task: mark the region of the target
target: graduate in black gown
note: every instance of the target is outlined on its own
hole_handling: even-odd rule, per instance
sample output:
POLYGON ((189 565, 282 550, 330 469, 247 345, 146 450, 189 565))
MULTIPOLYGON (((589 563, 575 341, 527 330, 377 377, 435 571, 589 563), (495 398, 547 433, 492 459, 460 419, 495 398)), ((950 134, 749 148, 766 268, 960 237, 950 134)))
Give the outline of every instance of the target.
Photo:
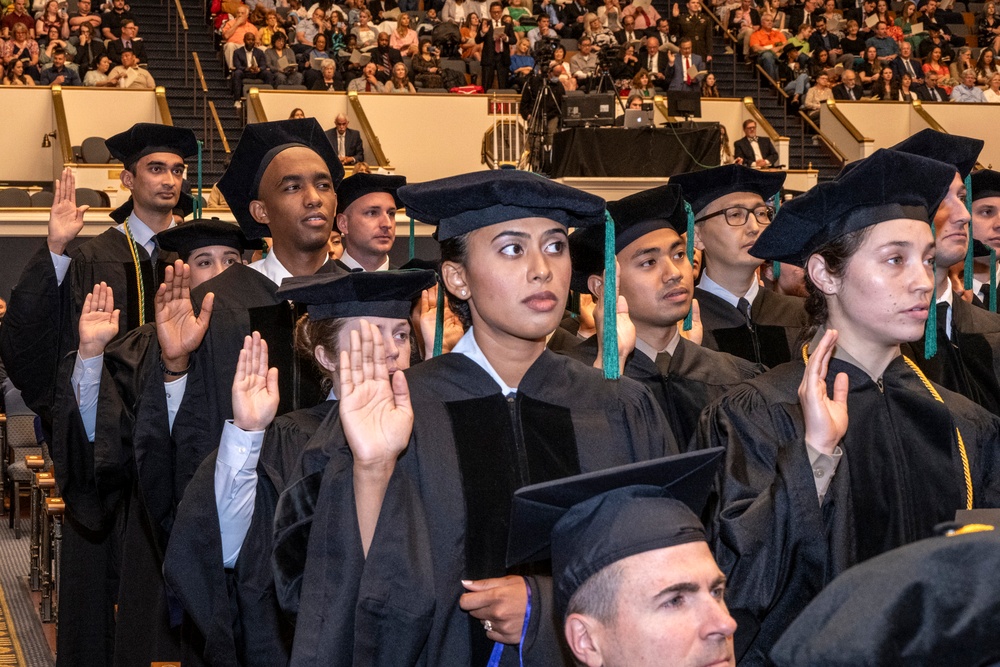
POLYGON ((196 469, 217 444, 225 420, 231 418, 231 381, 245 336, 256 330, 270 345, 270 362, 282 369, 279 414, 318 404, 325 396, 314 368, 294 354, 293 331, 301 309, 275 294, 283 278, 326 271, 343 272, 335 263, 328 261, 327 245, 336 212, 335 188, 343 174, 343 168, 315 119, 301 119, 249 125, 219 186, 247 238, 271 237, 270 254, 248 266, 236 266, 192 291, 190 305, 178 303, 166 319, 177 344, 168 346, 161 340, 162 381, 152 376, 143 389, 134 435, 139 485, 146 508, 163 542, 169 534, 176 506, 196 469), (184 332, 195 329, 197 309, 210 292, 215 297, 204 337, 187 337, 184 332), (166 380, 174 381, 168 392, 179 404, 172 426, 168 426, 166 380))
MULTIPOLYGON (((954 166, 955 173, 948 195, 934 216, 935 241, 936 323, 934 354, 927 354, 925 337, 907 346, 904 351, 921 369, 930 380, 977 403, 996 415, 1000 415, 1000 316, 977 307, 957 296, 952 284, 951 273, 956 266, 960 270, 972 246, 970 236, 971 215, 967 207, 966 179, 974 166, 984 143, 980 140, 937 132, 927 129, 909 138, 890 149, 935 159, 954 166)), ((974 191, 970 197, 975 201, 974 191)))
POLYGON ((373 271, 390 269, 389 256, 396 237, 396 210, 400 205, 396 192, 406 184, 406 177, 397 175, 358 173, 344 179, 337 189, 338 204, 336 229, 341 233, 344 249, 343 253, 337 261, 345 270, 356 270, 373 271))
MULTIPOLYGON (((120 327, 120 310, 115 309, 114 291, 103 282, 85 300, 79 326, 80 349, 67 362, 74 368, 71 378, 57 395, 54 431, 65 442, 69 466, 62 492, 69 508, 90 525, 100 526, 115 519, 120 509, 124 515, 122 556, 117 601, 114 664, 144 666, 152 662, 180 659, 180 632, 171 630, 161 572, 163 544, 157 544, 138 492, 131 437, 138 394, 146 376, 162 377, 155 324, 148 323, 113 341, 120 327)), ((159 249, 176 253, 182 258, 166 270, 166 280, 156 298, 157 315, 162 318, 163 294, 177 286, 179 298, 187 299, 187 284, 198 285, 242 261, 242 252, 248 244, 237 226, 216 220, 189 222, 156 235, 159 249)))
POLYGON ((728 165, 672 177, 671 182, 681 186, 695 216, 695 246, 703 252, 706 267, 695 290, 703 331, 703 346, 725 352, 770 367, 792 359, 805 321, 803 299, 778 294, 761 287, 757 273, 762 262, 748 253, 750 248, 775 215, 768 201, 781 190, 784 173, 754 170, 740 165, 728 165))
POLYGON ((954 167, 921 157, 881 149, 837 181, 821 184, 785 205, 752 249, 755 257, 805 266, 808 279, 808 308, 816 333, 796 358, 733 390, 703 412, 699 436, 702 446, 725 446, 727 450, 712 525, 716 558, 730 582, 726 601, 739 624, 736 642, 742 665, 765 665, 770 649, 790 622, 827 583, 849 566, 932 534, 934 525, 954 518, 956 510, 1000 504, 1000 420, 969 400, 929 381, 915 364, 900 353, 900 345, 922 336, 932 301, 934 240, 930 221, 953 181, 954 167))
MULTIPOLYGON (((296 343, 299 354, 318 367, 329 395, 319 404, 274 418, 278 404, 277 369, 268 370, 267 346, 257 333, 246 339, 232 387, 234 419, 226 422, 219 447, 202 462, 179 505, 164 564, 164 576, 183 607, 190 627, 186 635, 197 634, 202 640, 187 647, 197 654, 184 656, 183 664, 193 660, 209 665, 278 666, 287 663, 291 647, 292 625, 281 613, 276 600, 271 565, 272 528, 277 497, 300 468, 299 461, 314 434, 339 420, 337 396, 340 349, 348 350, 353 331, 368 345, 374 335, 382 339, 388 374, 410 367, 410 313, 413 300, 437 280, 433 271, 414 270, 337 275, 329 274, 287 279, 277 293, 309 307, 296 326, 296 343)), ((310 455, 321 458, 326 454, 319 448, 310 455)))
MULTIPOLYGON (((629 336, 636 349, 625 359, 624 374, 644 384, 657 400, 681 448, 685 449, 694 438, 701 410, 732 387, 758 374, 762 368, 744 359, 703 347, 685 338, 681 331, 693 301, 693 269, 687 255, 685 236, 688 219, 680 186, 671 184, 650 189, 608 204, 615 226, 615 248, 619 271, 619 292, 628 304, 628 317, 634 327, 629 336)), ((600 300, 603 294, 604 230, 595 227, 575 231, 569 239, 574 271, 574 280, 600 300)), ((565 353, 590 365, 600 358, 598 347, 600 336, 593 336, 565 353)))
POLYGON ((974 275, 972 283, 972 304, 997 313, 996 293, 997 265, 997 248, 1000 248, 1000 172, 984 169, 971 175, 972 195, 972 221, 975 250, 974 275))
MULTIPOLYGON (((104 282, 114 290, 121 311, 119 336, 151 319, 159 269, 174 256, 157 252, 153 236, 173 224, 172 210, 179 205, 190 211, 191 197, 181 192, 186 158, 197 154, 197 143, 191 130, 140 122, 128 130, 105 140, 111 155, 122 162, 121 184, 132 193, 130 199, 111 215, 119 224, 69 250, 69 245, 82 230, 86 206, 76 206, 74 177, 68 168, 56 186, 45 245, 31 258, 12 293, 4 326, 0 330, 0 352, 10 376, 31 409, 41 416, 44 429, 51 432, 56 388, 66 386, 72 364, 61 364, 67 354, 77 349, 77 327, 84 301, 95 285, 104 282)), ((110 665, 115 634, 114 613, 118 589, 118 568, 125 508, 111 512, 107 521, 94 524, 67 500, 68 509, 62 543, 63 559, 59 575, 61 628, 57 640, 58 665, 110 665)), ((50 444, 56 478, 61 489, 66 488, 72 468, 62 435, 54 432, 50 444)))
POLYGON ((465 175, 403 187, 398 194, 412 217, 438 227, 444 284, 456 313, 473 325, 452 352, 423 362, 390 383, 367 382, 361 368, 350 375, 361 383, 353 395, 376 394, 387 407, 381 412, 349 404, 346 389, 340 403, 342 429, 330 431, 330 451, 338 452, 319 473, 309 470, 280 497, 275 520, 275 562, 279 599, 297 616, 292 665, 481 665, 494 653, 502 665, 517 664, 519 648, 528 664, 558 665, 564 663, 552 617, 551 579, 544 570, 507 570, 505 558, 512 495, 519 486, 677 452, 676 444, 649 392, 629 378, 605 382, 600 371, 546 350, 544 342, 562 318, 571 272, 565 229, 603 222, 604 200, 525 172, 504 170, 465 175), (302 547, 301 526, 311 522, 304 567, 284 554, 302 547), (414 419, 411 429, 404 415, 411 402, 414 419))

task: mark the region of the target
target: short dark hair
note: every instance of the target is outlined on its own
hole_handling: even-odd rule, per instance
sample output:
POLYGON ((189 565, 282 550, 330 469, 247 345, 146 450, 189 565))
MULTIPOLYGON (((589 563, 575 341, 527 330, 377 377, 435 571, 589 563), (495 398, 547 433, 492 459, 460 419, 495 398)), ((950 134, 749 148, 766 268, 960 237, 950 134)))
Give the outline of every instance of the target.
POLYGON ((756 124, 756 120, 752 118, 745 120, 742 125, 742 127, 745 131, 748 126, 750 123, 756 124))
POLYGON ((572 596, 568 604, 566 615, 575 614, 580 614, 592 617, 604 625, 612 625, 617 610, 618 592, 621 584, 622 572, 620 561, 616 561, 600 570, 595 574, 585 580, 572 596))
POLYGON ((124 28, 125 27, 131 25, 135 25, 135 21, 131 19, 123 19, 120 23, 120 27, 124 28))

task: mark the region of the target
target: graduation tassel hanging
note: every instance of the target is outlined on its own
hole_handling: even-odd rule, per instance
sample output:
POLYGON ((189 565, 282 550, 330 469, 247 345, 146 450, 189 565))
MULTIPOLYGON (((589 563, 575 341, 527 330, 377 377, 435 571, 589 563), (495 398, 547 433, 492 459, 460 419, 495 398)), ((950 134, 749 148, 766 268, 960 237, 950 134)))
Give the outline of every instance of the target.
POLYGON ((432 355, 434 357, 441 356, 443 349, 443 331, 444 309, 445 299, 444 294, 445 288, 442 282, 439 281, 437 293, 436 304, 435 336, 432 355))
MULTIPOLYGON (((781 263, 775 260, 772 264, 772 271, 775 282, 781 277, 781 263)), ((780 190, 773 196, 775 215, 780 210, 781 204, 781 195, 780 190)))
POLYGON ((937 300, 936 283, 932 292, 932 297, 929 308, 928 317, 925 327, 925 344, 924 355, 925 359, 931 359, 936 355, 937 349, 937 300))
POLYGON ((990 266, 990 280, 989 287, 990 291, 989 302, 989 308, 990 312, 997 312, 997 273, 996 269, 997 261, 996 250, 991 247, 989 256, 990 266))
POLYGON ((968 241, 967 251, 964 264, 963 278, 964 290, 970 290, 973 286, 974 263, 973 250, 973 227, 971 218, 972 204, 972 193, 971 176, 965 176, 966 198, 966 208, 970 214, 970 219, 968 223, 968 241))
POLYGON ((413 216, 408 216, 409 222, 409 259, 412 260, 415 256, 415 224, 413 216))
POLYGON ((609 380, 616 380, 620 377, 619 364, 616 307, 617 298, 615 251, 615 236, 614 223, 610 213, 605 211, 605 277, 603 295, 603 311, 604 329, 602 335, 603 354, 602 358, 604 377, 609 380))
MULTIPOLYGON (((687 219, 686 244, 686 253, 688 261, 693 265, 694 249, 694 216, 692 208, 688 202, 684 200, 684 206, 687 219)), ((683 324, 683 331, 690 331, 693 325, 693 300, 683 324)))
POLYGON ((203 142, 199 140, 197 143, 197 196, 194 202, 194 218, 199 220, 202 216, 203 188, 203 142))

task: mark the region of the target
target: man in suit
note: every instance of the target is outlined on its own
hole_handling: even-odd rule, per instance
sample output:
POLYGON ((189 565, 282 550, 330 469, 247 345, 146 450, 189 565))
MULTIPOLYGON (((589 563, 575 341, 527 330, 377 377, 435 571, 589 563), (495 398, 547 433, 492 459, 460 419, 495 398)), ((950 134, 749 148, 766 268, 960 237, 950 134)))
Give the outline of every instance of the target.
POLYGON ((848 10, 844 12, 844 21, 854 20, 858 22, 859 28, 858 38, 866 39, 874 34, 871 28, 867 27, 866 20, 875 12, 876 6, 876 0, 864 0, 862 7, 848 10))
POLYGON ((384 13, 392 10, 398 8, 397 0, 372 0, 368 4, 368 8, 371 13, 373 23, 378 24, 385 20, 384 13))
POLYGON ((734 143, 734 157, 746 166, 756 168, 768 168, 774 166, 779 160, 779 155, 770 139, 766 137, 757 137, 757 124, 752 118, 743 122, 744 137, 734 143))
POLYGON ((262 79, 267 86, 273 86, 273 74, 268 67, 264 52, 256 46, 256 36, 249 32, 244 35, 244 48, 236 50, 233 55, 233 70, 231 79, 234 99, 238 101, 242 98, 244 77, 262 79))
POLYGON ((390 80, 393 68, 395 64, 402 61, 402 57, 400 51, 390 46, 390 34, 381 31, 378 36, 376 49, 371 52, 371 61, 375 63, 377 68, 376 77, 382 84, 386 83, 390 80))
POLYGON ((667 52, 678 53, 679 51, 676 42, 678 37, 674 34, 671 34, 671 29, 667 18, 659 18, 657 22, 656 28, 649 31, 649 35, 657 38, 660 42, 660 52, 667 52))
POLYGON ((132 19, 124 19, 121 24, 121 37, 108 42, 106 49, 107 55, 114 65, 121 65, 121 54, 124 49, 131 48, 139 64, 146 64, 148 61, 144 47, 143 42, 135 39, 137 31, 137 27, 132 19))
POLYGON ((914 84, 923 84, 924 80, 924 75, 920 61, 912 57, 912 45, 905 41, 900 44, 900 53, 899 57, 893 60, 890 65, 893 72, 893 81, 899 81, 903 74, 908 74, 911 78, 914 84))
POLYGON ((502 21, 502 6, 500 2, 493 2, 490 6, 489 15, 481 22, 480 29, 476 36, 475 41, 483 45, 481 57, 482 80, 480 84, 485 89, 489 89, 492 85, 495 72, 498 88, 506 88, 507 84, 510 65, 510 45, 516 42, 514 35, 513 27, 511 23, 504 25, 502 21))
POLYGON ((679 53, 674 58, 674 64, 672 70, 672 77, 668 89, 676 91, 699 91, 705 65, 700 55, 692 53, 692 40, 684 37, 679 43, 679 53))
POLYGON ((340 160, 343 165, 352 165, 365 160, 364 146, 359 132, 348 128, 349 122, 345 115, 341 114, 335 118, 335 128, 325 132, 328 139, 335 149, 340 160))
POLYGON ((853 101, 860 100, 863 96, 863 91, 860 86, 856 85, 857 77, 856 73, 851 70, 845 70, 841 77, 841 83, 833 88, 833 95, 835 100, 853 101))
POLYGON ((925 76, 925 85, 917 88, 916 92, 919 99, 926 102, 946 102, 950 100, 949 96, 943 89, 938 86, 939 76, 936 72, 927 72, 925 76))
POLYGON ((814 31, 809 38, 809 45, 812 52, 823 50, 828 51, 830 64, 840 64, 849 69, 853 69, 854 56, 843 52, 839 37, 828 30, 826 18, 821 15, 814 18, 814 31))
POLYGON ((614 34, 616 40, 618 44, 625 45, 631 43, 643 42, 645 33, 635 28, 635 20, 633 16, 629 15, 622 17, 621 21, 624 28, 614 34))
POLYGON ((573 0, 563 6, 564 21, 564 25, 560 34, 563 38, 574 39, 579 39, 582 35, 585 29, 583 21, 589 10, 586 0, 573 0))
POLYGON ((646 69, 649 73, 651 83, 659 90, 666 90, 670 81, 668 77, 671 74, 668 54, 660 51, 660 43, 658 37, 650 36, 645 41, 646 49, 640 60, 642 67, 646 69))

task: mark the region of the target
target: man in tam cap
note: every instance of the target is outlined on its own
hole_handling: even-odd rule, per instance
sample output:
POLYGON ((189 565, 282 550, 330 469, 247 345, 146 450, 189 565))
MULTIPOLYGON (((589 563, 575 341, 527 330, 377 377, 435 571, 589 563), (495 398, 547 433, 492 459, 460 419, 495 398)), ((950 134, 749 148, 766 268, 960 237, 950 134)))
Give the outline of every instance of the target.
POLYGON ((726 579, 713 558, 698 512, 702 512, 722 451, 714 449, 606 470, 522 488, 515 494, 508 562, 515 563, 551 557, 557 619, 563 620, 564 637, 577 662, 588 667, 623 667, 652 664, 688 667, 735 665, 733 638, 736 626, 724 599, 726 579))
MULTIPOLYGON (((120 310, 120 335, 153 319, 153 300, 161 268, 174 256, 159 252, 153 237, 173 224, 172 211, 183 198, 182 185, 187 159, 197 153, 197 143, 191 130, 141 122, 105 141, 111 155, 122 162, 121 184, 132 193, 130 199, 112 215, 120 224, 70 250, 69 245, 82 230, 87 206, 76 206, 73 172, 67 168, 55 186, 55 197, 50 214, 46 244, 29 262, 12 294, 0 341, 0 354, 15 386, 21 389, 27 405, 41 416, 45 430, 51 430, 56 388, 67 381, 73 365, 59 362, 78 345, 78 322, 86 297, 96 284, 104 282, 114 290, 120 310)), ((63 539, 64 562, 60 574, 60 612, 64 629, 56 640, 59 665, 106 665, 110 660, 114 630, 114 606, 118 591, 116 554, 121 541, 112 521, 95 531, 84 529, 79 522, 82 507, 67 501, 68 514, 63 539)), ((57 433, 49 440, 59 488, 65 489, 69 469, 64 440, 57 433)))
POLYGON ((339 262, 348 270, 381 271, 390 270, 389 255, 396 236, 396 210, 401 205, 396 193, 399 188, 407 184, 404 176, 358 173, 347 178, 338 186, 337 228, 341 233, 344 250, 339 262))
MULTIPOLYGON (((1000 172, 987 169, 983 169, 971 175, 972 192, 972 222, 974 240, 983 245, 982 256, 977 255, 975 265, 972 290, 974 296, 973 303, 996 313, 996 308, 991 306, 991 294, 996 292, 996 276, 997 268, 995 260, 996 251, 1000 248, 1000 172), (988 256, 993 258, 989 261, 985 260, 988 256)), ((996 299, 995 295, 992 302, 995 307, 996 299)))

